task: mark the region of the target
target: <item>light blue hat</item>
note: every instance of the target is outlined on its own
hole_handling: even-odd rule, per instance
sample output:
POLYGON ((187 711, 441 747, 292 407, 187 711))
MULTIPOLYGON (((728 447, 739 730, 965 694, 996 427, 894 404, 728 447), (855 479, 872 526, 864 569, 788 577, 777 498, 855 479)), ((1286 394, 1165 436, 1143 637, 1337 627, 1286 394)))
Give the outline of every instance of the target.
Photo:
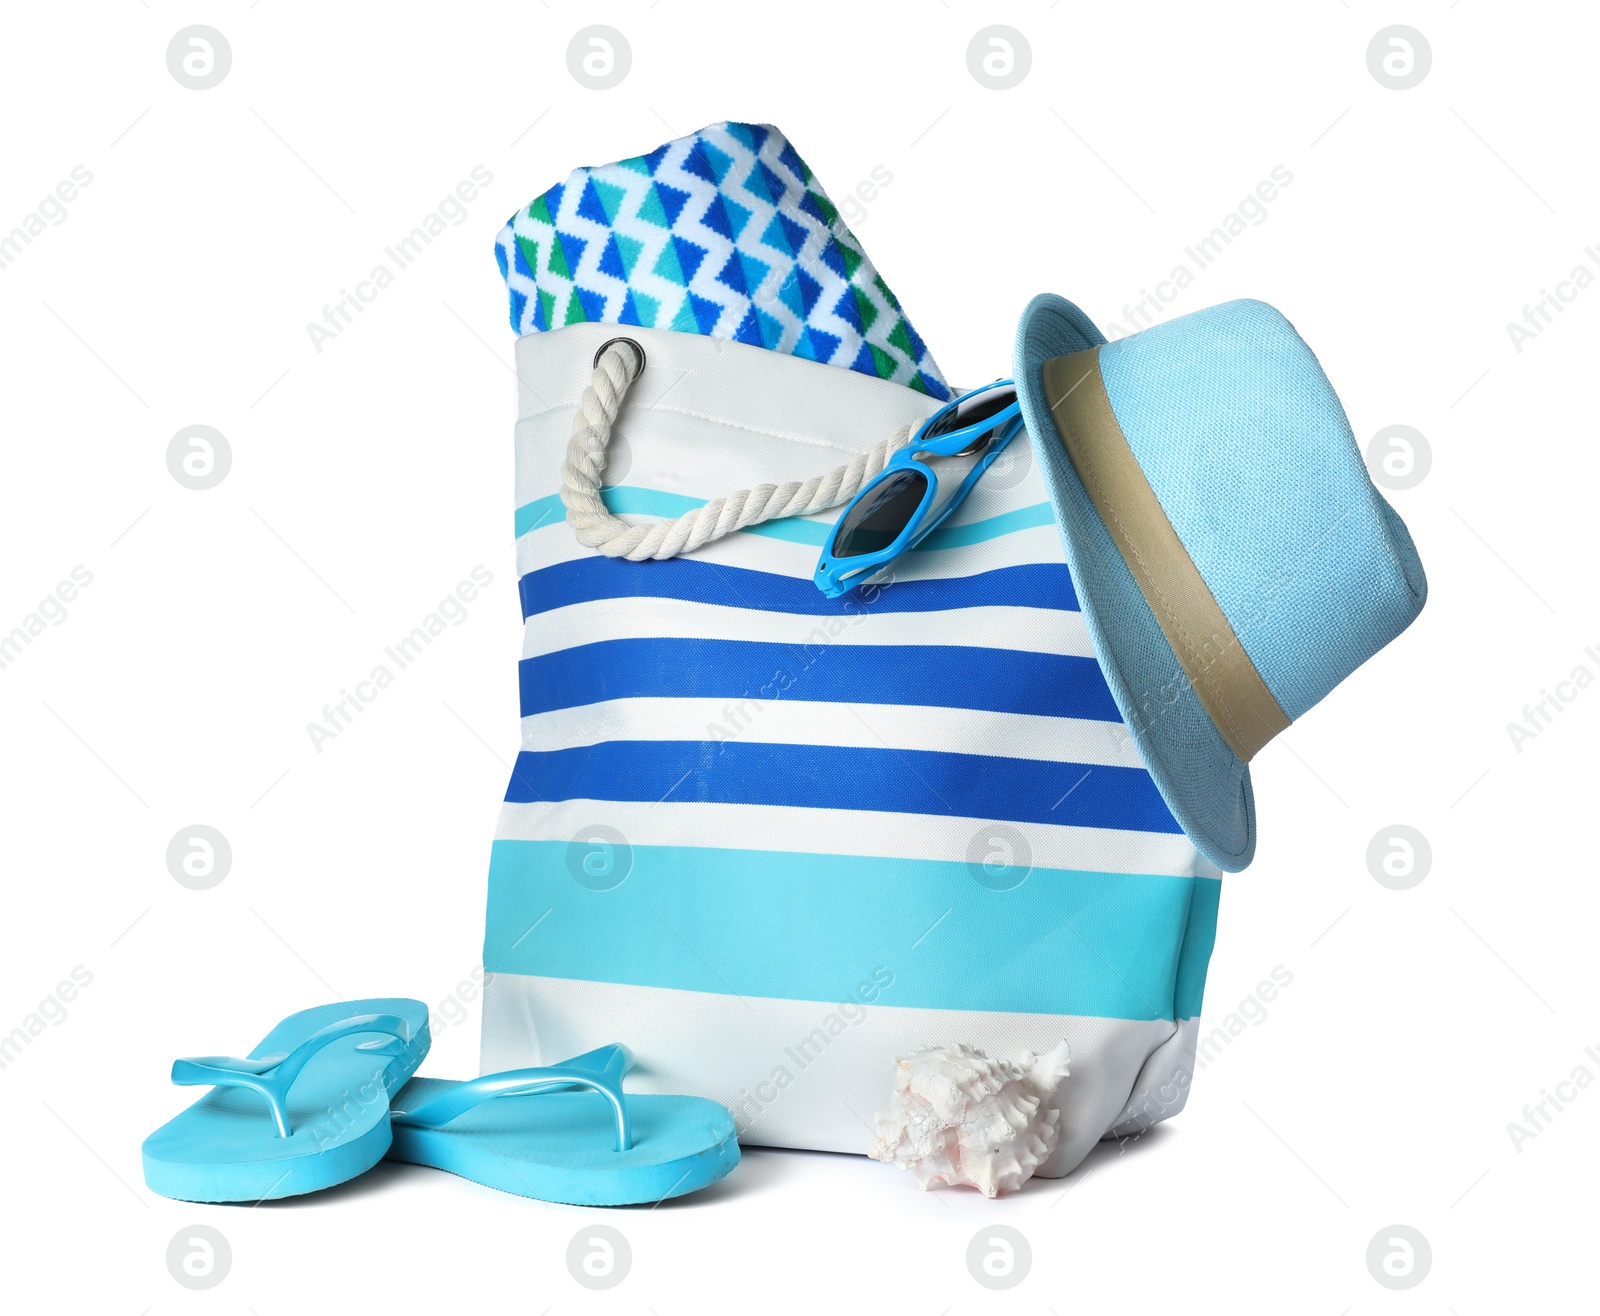
POLYGON ((1255 818, 1248 760, 1266 743, 1410 624, 1426 602, 1426 577, 1407 528, 1371 482, 1342 407, 1313 353, 1278 310, 1245 299, 1202 310, 1110 343, 1072 302, 1042 294, 1027 306, 1018 329, 1013 370, 1028 431, 1046 481, 1093 645, 1130 732, 1167 804, 1202 854, 1225 871, 1240 871, 1254 858, 1255 818))

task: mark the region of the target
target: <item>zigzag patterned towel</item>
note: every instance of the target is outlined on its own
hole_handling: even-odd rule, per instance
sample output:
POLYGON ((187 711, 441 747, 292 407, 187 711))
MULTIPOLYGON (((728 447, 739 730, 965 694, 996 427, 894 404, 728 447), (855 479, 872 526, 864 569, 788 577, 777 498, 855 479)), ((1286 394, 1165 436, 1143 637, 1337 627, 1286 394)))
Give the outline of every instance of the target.
POLYGON ((496 256, 509 289, 511 323, 520 335, 593 320, 726 338, 851 369, 946 399, 951 392, 923 341, 805 163, 777 128, 725 121, 615 164, 578 169, 513 216, 497 238, 496 256))

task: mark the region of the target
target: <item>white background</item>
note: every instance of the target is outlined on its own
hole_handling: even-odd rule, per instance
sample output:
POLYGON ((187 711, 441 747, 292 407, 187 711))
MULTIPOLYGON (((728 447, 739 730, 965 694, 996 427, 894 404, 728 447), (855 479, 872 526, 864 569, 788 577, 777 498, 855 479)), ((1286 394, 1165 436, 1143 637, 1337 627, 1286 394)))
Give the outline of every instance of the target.
POLYGON ((1505 727, 1596 650, 1593 361, 1600 338, 1600 290, 1588 289, 1519 353, 1505 327, 1600 244, 1594 156, 1596 19, 1576 6, 1391 3, 1124 6, 1024 3, 414 6, 118 2, 7 7, 0 46, 1 234, 82 164, 94 180, 0 275, 5 457, 0 633, 18 624, 80 564, 94 580, 0 675, 6 855, 0 1034, 19 1024, 79 965, 94 979, 0 1076, 5 1195, 4 1304, 12 1310, 294 1313, 336 1310, 771 1311, 1492 1312, 1591 1308, 1600 1083, 1517 1147, 1506 1126, 1581 1064, 1600 1078, 1592 824, 1600 686, 1590 686, 1518 753, 1505 727), (507 1197, 428 1170, 384 1166, 346 1189, 260 1209, 184 1206, 144 1189, 138 1143, 190 1098, 165 1084, 175 1054, 246 1049, 288 1010, 339 997, 404 993, 434 1007, 433 1074, 476 1073, 478 1005, 458 991, 478 963, 489 838, 515 746, 518 621, 511 538, 512 337, 491 243, 505 217, 579 164, 612 161, 724 117, 778 123, 837 200, 881 165, 893 176, 854 227, 952 380, 1006 372, 1016 314, 1034 292, 1056 290, 1111 323, 1280 164, 1294 181, 1166 313, 1251 295, 1280 306, 1321 356, 1362 443, 1392 423, 1424 432, 1434 459, 1420 486, 1391 496, 1418 540, 1433 590, 1420 623, 1258 758, 1259 858, 1227 883, 1205 1005, 1209 1030, 1281 964, 1294 980, 1197 1078, 1187 1111, 1132 1147, 1101 1146, 1077 1173, 996 1202, 938 1192, 864 1158, 755 1151, 718 1187, 655 1210, 595 1213, 507 1197), (479 564, 495 584, 345 732, 315 753, 305 728, 479 564), (337 340, 315 351, 305 328, 480 164, 494 182, 337 340), (566 1271, 568 1240, 598 1218, 625 1231, 634 1263, 621 1287, 591 1294, 566 1271), (1017 1289, 991 1294, 968 1277, 967 1242, 994 1221, 1024 1231, 1034 1266, 1017 1289), (195 1222, 223 1230, 234 1258, 220 1287, 191 1294, 167 1274, 168 1240, 195 1222), (197 822, 227 835, 234 865, 215 890, 182 889, 164 864, 170 837, 197 822), (1395 1222, 1423 1231, 1434 1258, 1421 1286, 1391 1293, 1368 1275, 1368 1240, 1395 1222), (624 33, 633 67, 615 90, 593 92, 568 74, 567 42, 590 22, 624 33), (195 493, 167 473, 167 443, 192 423, 224 432, 234 463, 220 486, 195 493), (1397 893, 1368 874, 1368 841, 1396 822, 1421 829, 1434 853, 1426 880, 1397 893), (1367 71, 1368 41, 1392 22, 1424 32, 1434 64, 1418 87, 1390 91, 1367 71), (194 92, 168 74, 167 43, 192 22, 221 30, 234 58, 220 85, 194 92), (1033 67, 1014 90, 988 90, 967 71, 968 42, 993 22, 1024 34, 1033 67))

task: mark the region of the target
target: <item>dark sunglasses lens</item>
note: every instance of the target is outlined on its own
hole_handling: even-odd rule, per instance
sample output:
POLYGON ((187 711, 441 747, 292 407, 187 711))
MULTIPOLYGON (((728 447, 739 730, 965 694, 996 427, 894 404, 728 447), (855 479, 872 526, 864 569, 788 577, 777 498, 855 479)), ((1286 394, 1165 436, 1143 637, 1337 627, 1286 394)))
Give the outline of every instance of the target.
POLYGON ((888 548, 910 523, 927 490, 927 476, 921 471, 906 469, 892 474, 868 492, 842 520, 836 533, 832 553, 835 558, 845 558, 869 554, 888 548))
POLYGON ((1014 386, 1007 384, 978 391, 963 397, 935 420, 922 435, 923 439, 932 438, 977 424, 997 414, 1017 400, 1014 386))

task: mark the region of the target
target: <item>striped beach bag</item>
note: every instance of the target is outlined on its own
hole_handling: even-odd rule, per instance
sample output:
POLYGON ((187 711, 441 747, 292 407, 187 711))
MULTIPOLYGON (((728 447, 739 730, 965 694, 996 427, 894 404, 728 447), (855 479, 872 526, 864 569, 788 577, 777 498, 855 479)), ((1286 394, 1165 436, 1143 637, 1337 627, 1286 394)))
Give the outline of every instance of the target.
POLYGON ((517 333, 516 552, 526 632, 520 666, 522 741, 492 846, 485 945, 484 1072, 547 1063, 620 1039, 636 1051, 639 1090, 707 1095, 730 1107, 745 1143, 864 1153, 899 1056, 923 1046, 963 1042, 1008 1059, 1069 1043, 1072 1073, 1055 1095, 1061 1138, 1041 1175, 1066 1174, 1099 1138, 1146 1127, 1185 1104, 1221 877, 1186 837, 1142 763, 1095 656, 1035 454, 1019 438, 944 526, 868 585, 830 601, 811 582, 819 550, 845 496, 953 392, 896 300, 797 153, 774 128, 727 122, 621 163, 579 170, 514 216, 497 245, 517 333), (584 516, 573 484, 603 485, 601 516, 584 516))

